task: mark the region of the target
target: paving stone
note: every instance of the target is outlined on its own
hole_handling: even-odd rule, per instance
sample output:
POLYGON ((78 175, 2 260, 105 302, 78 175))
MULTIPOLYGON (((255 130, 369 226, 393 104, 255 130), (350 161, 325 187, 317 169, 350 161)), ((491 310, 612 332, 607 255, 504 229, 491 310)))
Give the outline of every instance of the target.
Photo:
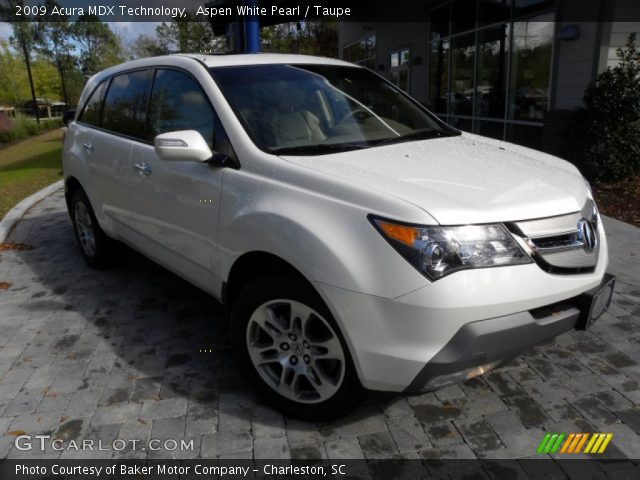
POLYGON ((584 397, 576 400, 572 402, 572 406, 582 414, 584 418, 598 428, 607 428, 611 425, 619 422, 619 419, 604 406, 600 401, 593 397, 584 397))
POLYGON ((476 454, 484 452, 495 451, 503 446, 498 437, 494 432, 489 423, 484 419, 475 419, 471 420, 458 420, 454 422, 458 429, 461 433, 465 441, 476 454))
POLYGON ((397 416, 387 419, 387 424, 390 432, 400 452, 415 451, 430 447, 430 443, 419 421, 412 415, 406 415, 404 416, 397 416))
POLYGON ((222 456, 235 453, 253 451, 253 441, 252 437, 248 431, 226 431, 213 434, 206 434, 202 436, 201 451, 202 458, 214 458, 218 456, 222 456))
POLYGON ((377 432, 363 435, 358 438, 364 457, 368 459, 386 459, 393 458, 395 454, 399 453, 398 449, 391 435, 387 432, 377 432))
POLYGON ((395 396, 395 397, 383 399, 378 399, 377 405, 382 411, 385 416, 389 418, 398 416, 413 415, 413 412, 407 398, 403 396, 395 396))
POLYGON ((519 396, 515 397, 505 398, 505 404, 507 404, 510 410, 516 413, 521 423, 527 428, 543 425, 548 419, 548 418, 544 411, 532 398, 524 396, 519 396))
POLYGON ((40 389, 24 389, 18 393, 5 409, 3 415, 10 417, 25 414, 34 413, 43 396, 43 391, 40 389))
POLYGON ((429 439, 435 448, 444 448, 455 445, 462 444, 463 440, 457 429, 452 422, 443 422, 439 423, 435 423, 426 425, 424 427, 429 439))
POLYGON ((91 421, 91 424, 97 426, 109 424, 120 424, 137 419, 140 411, 140 404, 118 404, 110 406, 97 407, 91 421))
MULTIPOLYGON (((162 439, 173 439, 184 436, 186 420, 186 417, 172 417, 168 418, 165 418, 153 420, 152 435, 153 438, 162 439)), ((150 423, 150 421, 140 418, 139 420, 145 423, 150 423)))
POLYGON ((88 390, 80 390, 82 391, 75 392, 66 407, 64 414, 69 417, 80 417, 91 416, 96 408, 100 397, 101 397, 102 391, 88 390))
POLYGON ((140 414, 141 418, 150 419, 155 419, 176 417, 180 417, 186 415, 187 403, 187 399, 177 397, 173 398, 160 400, 148 400, 143 402, 140 414))
POLYGON ((485 415, 485 419, 496 433, 500 435, 508 433, 516 433, 525 429, 521 422, 519 417, 512 411, 501 412, 503 411, 485 415))
POLYGON ((528 457, 535 454, 538 446, 544 435, 544 430, 533 428, 522 432, 508 433, 500 435, 500 440, 511 454, 516 458, 528 457))
POLYGON ((303 444, 295 446, 290 448, 291 460, 303 460, 307 461, 312 460, 326 460, 328 459, 324 444, 320 443, 312 443, 308 444, 303 444))
POLYGON ((142 378, 135 381, 131 392, 130 401, 133 402, 142 402, 146 400, 159 400, 159 395, 162 378, 142 378))
POLYGON ((286 438, 282 437, 276 438, 271 437, 267 438, 256 438, 253 443, 254 459, 273 459, 277 460, 290 458, 290 450, 286 438))
POLYGON ((332 422, 331 424, 342 438, 359 436, 363 434, 386 431, 387 427, 382 414, 376 407, 372 406, 360 408, 353 413, 337 422, 332 422))
POLYGON ((325 448, 329 459, 334 460, 363 459, 364 457, 361 447, 357 438, 340 438, 342 439, 332 440, 325 442, 325 448))
POLYGON ((627 426, 633 431, 640 436, 640 407, 634 407, 623 410, 618 410, 614 411, 615 415, 627 426))

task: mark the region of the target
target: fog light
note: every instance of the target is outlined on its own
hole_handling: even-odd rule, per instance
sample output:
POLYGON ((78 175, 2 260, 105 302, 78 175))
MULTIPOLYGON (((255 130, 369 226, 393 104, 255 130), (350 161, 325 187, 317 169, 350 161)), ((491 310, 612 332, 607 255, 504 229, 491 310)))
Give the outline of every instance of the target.
POLYGON ((487 364, 463 370, 449 374, 437 376, 428 381, 421 390, 426 391, 436 390, 452 384, 462 382, 486 373, 496 367, 501 361, 496 361, 487 364))

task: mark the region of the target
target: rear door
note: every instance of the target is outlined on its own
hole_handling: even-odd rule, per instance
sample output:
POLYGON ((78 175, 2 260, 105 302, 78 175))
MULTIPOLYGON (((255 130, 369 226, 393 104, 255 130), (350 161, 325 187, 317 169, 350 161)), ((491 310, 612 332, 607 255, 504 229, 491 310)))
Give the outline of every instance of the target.
POLYGON ((93 93, 78 120, 78 138, 76 142, 86 170, 83 176, 85 188, 103 228, 112 235, 121 236, 120 226, 128 210, 128 197, 126 187, 122 180, 128 172, 131 149, 135 141, 142 141, 144 136, 144 112, 149 88, 150 70, 144 69, 119 74, 102 82, 93 93))

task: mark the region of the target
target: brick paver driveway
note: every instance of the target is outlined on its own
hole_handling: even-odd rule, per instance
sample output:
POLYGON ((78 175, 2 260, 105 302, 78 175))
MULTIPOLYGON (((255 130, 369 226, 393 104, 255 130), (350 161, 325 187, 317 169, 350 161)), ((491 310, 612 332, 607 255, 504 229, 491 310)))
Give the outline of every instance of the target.
POLYGON ((614 436, 605 456, 609 458, 640 457, 640 259, 640 230, 618 222, 607 221, 612 258, 611 269, 620 279, 611 309, 590 332, 570 332, 482 378, 436 392, 417 396, 372 396, 351 416, 329 424, 311 424, 286 418, 262 403, 243 377, 231 353, 221 322, 221 307, 209 296, 131 251, 120 266, 101 273, 87 269, 78 253, 60 190, 32 209, 15 229, 9 241, 26 243, 33 249, 0 251, 0 282, 9 282, 0 293, 0 457, 86 458, 88 452, 22 451, 14 446, 15 435, 45 433, 67 440, 100 439, 108 446, 114 438, 139 439, 144 446, 149 438, 193 441, 192 451, 145 450, 93 451, 97 458, 217 458, 363 458, 409 457, 484 458, 533 457, 544 432, 612 432, 614 436))

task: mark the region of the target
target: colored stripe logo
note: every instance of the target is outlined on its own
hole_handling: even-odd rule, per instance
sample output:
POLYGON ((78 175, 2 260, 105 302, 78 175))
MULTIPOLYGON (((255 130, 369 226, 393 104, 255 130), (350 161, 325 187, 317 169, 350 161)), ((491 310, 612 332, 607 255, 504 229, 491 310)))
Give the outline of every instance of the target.
POLYGON ((537 454, 553 454, 557 453, 564 454, 576 454, 580 453, 591 454, 600 454, 604 452, 613 436, 613 433, 546 433, 537 449, 537 454))

